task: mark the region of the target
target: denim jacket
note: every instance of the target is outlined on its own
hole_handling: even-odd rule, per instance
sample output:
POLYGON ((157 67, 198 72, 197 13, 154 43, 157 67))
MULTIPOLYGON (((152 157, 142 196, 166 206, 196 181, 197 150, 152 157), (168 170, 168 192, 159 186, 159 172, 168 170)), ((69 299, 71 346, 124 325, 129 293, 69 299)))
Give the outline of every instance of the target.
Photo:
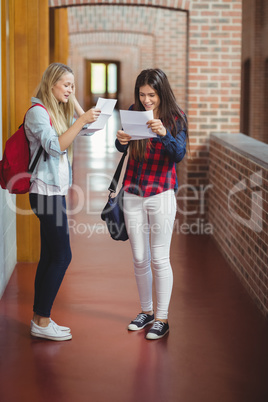
MULTIPOLYGON (((61 151, 57 133, 54 128, 50 124, 50 119, 47 112, 44 108, 36 106, 36 107, 30 109, 26 114, 24 126, 26 135, 29 141, 30 146, 31 164, 34 159, 41 144, 44 150, 32 174, 31 181, 38 179, 49 185, 59 186, 59 165, 60 155, 61 155, 68 151, 61 151)), ((72 181, 72 170, 69 162, 69 184, 71 187, 72 181)), ((43 104, 39 99, 33 97, 31 100, 33 105, 37 103, 43 104)))

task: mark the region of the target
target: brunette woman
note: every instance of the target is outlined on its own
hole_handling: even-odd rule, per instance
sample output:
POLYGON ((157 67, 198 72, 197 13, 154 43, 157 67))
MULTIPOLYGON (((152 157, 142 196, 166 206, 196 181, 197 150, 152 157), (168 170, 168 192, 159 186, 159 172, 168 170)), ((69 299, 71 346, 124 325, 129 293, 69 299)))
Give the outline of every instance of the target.
POLYGON ((176 164, 182 160, 186 152, 187 132, 187 122, 185 114, 178 105, 165 73, 159 69, 148 69, 142 71, 136 79, 135 90, 135 104, 130 108, 136 111, 153 111, 153 119, 146 123, 157 136, 153 138, 132 141, 131 136, 120 129, 117 134, 116 147, 122 153, 129 143, 129 158, 123 183, 124 189, 124 213, 127 230, 132 250, 135 276, 138 289, 141 308, 141 313, 127 326, 130 331, 140 330, 149 324, 153 324, 146 336, 147 339, 156 339, 161 338, 169 332, 168 311, 173 285, 173 275, 170 260, 170 247, 176 211, 176 202, 175 193, 178 187, 176 171, 176 164), (153 273, 155 282, 156 296, 156 309, 154 314, 152 291, 153 273))

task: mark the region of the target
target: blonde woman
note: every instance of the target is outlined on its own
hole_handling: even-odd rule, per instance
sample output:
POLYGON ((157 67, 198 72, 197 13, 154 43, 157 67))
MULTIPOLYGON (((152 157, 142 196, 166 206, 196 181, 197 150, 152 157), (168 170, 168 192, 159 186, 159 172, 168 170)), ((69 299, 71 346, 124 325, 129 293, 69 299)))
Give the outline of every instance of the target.
POLYGON ((34 106, 27 112, 25 122, 25 131, 30 144, 31 157, 32 161, 42 145, 43 151, 32 175, 30 191, 30 200, 31 208, 40 220, 41 244, 41 252, 35 279, 35 290, 33 310, 33 318, 31 322, 31 335, 37 337, 58 341, 70 340, 72 337, 70 328, 57 325, 50 317, 52 306, 72 257, 69 238, 65 196, 72 182, 72 172, 71 167, 73 154, 72 143, 85 125, 96 120, 100 113, 99 109, 93 108, 85 112, 78 103, 74 95, 74 74, 68 66, 58 63, 52 63, 44 73, 36 97, 31 99, 34 106), (74 111, 79 117, 74 121, 74 111))

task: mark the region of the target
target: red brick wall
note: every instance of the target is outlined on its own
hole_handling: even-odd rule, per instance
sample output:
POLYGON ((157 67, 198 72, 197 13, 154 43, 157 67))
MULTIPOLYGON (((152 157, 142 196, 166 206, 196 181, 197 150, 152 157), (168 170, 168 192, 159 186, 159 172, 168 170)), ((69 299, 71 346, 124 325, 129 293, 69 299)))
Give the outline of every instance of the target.
POLYGON ((143 68, 161 67, 166 73, 170 81, 176 97, 183 108, 186 108, 186 29, 187 17, 186 13, 172 10, 138 6, 98 5, 93 7, 86 6, 74 7, 69 9, 70 63, 75 70, 83 65, 84 59, 99 59, 116 60, 121 62, 121 90, 120 103, 122 108, 128 108, 133 101, 134 84, 137 76, 143 68), (164 28, 159 30, 159 26, 164 28))
MULTIPOLYGON (((188 102, 188 110, 191 145, 193 160, 188 160, 185 167, 188 178, 187 183, 191 184, 198 191, 208 184, 208 163, 209 137, 211 133, 216 132, 234 133, 239 132, 240 120, 240 107, 241 41, 241 21, 242 5, 240 0, 230 1, 221 1, 215 0, 203 1, 193 0, 190 7, 189 18, 189 39, 188 102)), ((197 212, 189 218, 193 220, 200 215, 200 203, 202 190, 196 200, 185 200, 185 211, 191 209, 197 212)), ((189 188, 188 195, 193 197, 193 191, 189 188)))
POLYGON ((267 160, 268 146, 241 134, 223 135, 211 136, 210 145, 210 182, 212 186, 209 192, 209 220, 213 227, 213 235, 218 246, 239 278, 251 295, 263 313, 268 317, 268 189, 268 165, 267 160))
MULTIPOLYGON (((141 69, 141 65, 143 65, 144 53, 142 46, 132 46, 132 41, 133 35, 120 35, 108 32, 107 33, 95 34, 91 34, 92 43, 91 45, 87 44, 79 48, 79 53, 77 50, 77 36, 71 39, 71 51, 69 59, 69 64, 74 70, 77 83, 77 95, 82 105, 85 87, 84 89, 84 59, 95 60, 115 60, 121 62, 121 68, 120 87, 122 88, 119 99, 120 103, 120 108, 128 108, 133 101, 133 96, 135 79, 138 73, 141 69), (116 41, 113 39, 116 35, 116 41)), ((152 46, 152 39, 142 35, 138 38, 142 41, 145 40, 148 44, 152 46)), ((152 55, 148 51, 147 60, 150 61, 152 55)), ((84 37, 80 37, 80 42, 84 37)))

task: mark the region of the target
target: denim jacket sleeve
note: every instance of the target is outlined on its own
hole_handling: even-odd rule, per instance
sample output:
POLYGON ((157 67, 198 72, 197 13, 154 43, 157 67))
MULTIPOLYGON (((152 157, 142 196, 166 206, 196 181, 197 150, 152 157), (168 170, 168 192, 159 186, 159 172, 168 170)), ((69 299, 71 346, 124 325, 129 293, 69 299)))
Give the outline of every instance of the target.
POLYGON ((25 131, 28 138, 30 142, 38 142, 50 156, 58 156, 66 151, 61 151, 57 133, 54 129, 50 124, 50 120, 49 116, 47 112, 44 108, 36 106, 37 107, 32 108, 27 112, 25 120, 25 131))
POLYGON ((119 152, 123 152, 122 153, 126 150, 127 146, 128 145, 124 145, 120 144, 119 140, 117 139, 116 138, 115 143, 116 148, 119 152))
POLYGON ((186 150, 186 144, 187 134, 185 129, 181 129, 181 126, 178 122, 178 126, 176 138, 173 137, 169 130, 167 130, 166 136, 160 137, 163 145, 165 146, 166 150, 170 157, 175 163, 179 163, 183 158, 185 156, 186 150))

